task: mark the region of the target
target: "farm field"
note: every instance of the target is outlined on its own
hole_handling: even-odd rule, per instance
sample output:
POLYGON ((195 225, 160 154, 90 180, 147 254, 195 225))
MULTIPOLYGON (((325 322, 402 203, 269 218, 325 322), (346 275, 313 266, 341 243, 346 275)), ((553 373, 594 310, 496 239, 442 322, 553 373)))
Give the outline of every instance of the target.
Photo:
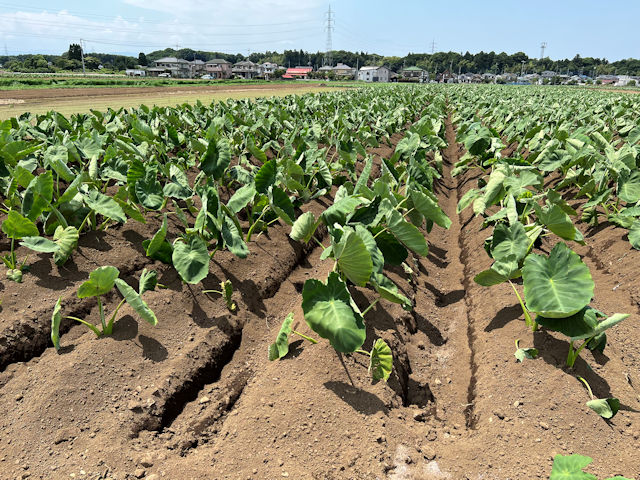
POLYGON ((88 113, 92 109, 100 111, 109 109, 134 108, 144 103, 150 106, 173 106, 188 102, 200 101, 206 103, 228 99, 254 98, 266 96, 280 96, 295 93, 300 94, 312 92, 331 91, 339 87, 335 85, 328 87, 315 83, 290 83, 231 85, 206 85, 123 87, 92 87, 9 90, 0 90, 0 120, 20 115, 26 112, 37 114, 43 114, 51 110, 67 115, 75 113, 88 113))
POLYGON ((173 479, 549 479, 555 456, 586 455, 594 460, 585 470, 600 478, 640 479, 640 326, 638 322, 640 249, 640 96, 557 87, 402 85, 241 100, 89 112, 73 115, 32 113, 0 122, 0 255, 4 256, 0 292, 0 478, 173 479))

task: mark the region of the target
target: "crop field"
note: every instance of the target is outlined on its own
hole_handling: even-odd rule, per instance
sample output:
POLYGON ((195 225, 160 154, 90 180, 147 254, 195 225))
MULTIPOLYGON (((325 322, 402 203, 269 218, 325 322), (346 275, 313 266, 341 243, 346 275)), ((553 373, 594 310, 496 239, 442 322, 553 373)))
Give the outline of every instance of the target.
POLYGON ((71 115, 26 113, 0 122, 0 254, 3 260, 0 295, 0 475, 2 479, 435 479, 640 479, 640 282, 640 96, 567 88, 478 85, 398 85, 222 102, 96 110, 71 115))
POLYGON ((254 98, 268 96, 282 96, 294 93, 301 94, 311 92, 331 91, 344 86, 333 84, 329 87, 312 82, 282 83, 262 84, 258 83, 209 85, 164 86, 89 88, 60 88, 42 89, 0 90, 0 120, 17 117, 24 113, 43 114, 53 110, 64 115, 70 115, 76 113, 88 113, 92 110, 104 111, 108 109, 131 108, 146 104, 150 106, 175 106, 183 103, 200 101, 206 103, 228 99, 254 98))

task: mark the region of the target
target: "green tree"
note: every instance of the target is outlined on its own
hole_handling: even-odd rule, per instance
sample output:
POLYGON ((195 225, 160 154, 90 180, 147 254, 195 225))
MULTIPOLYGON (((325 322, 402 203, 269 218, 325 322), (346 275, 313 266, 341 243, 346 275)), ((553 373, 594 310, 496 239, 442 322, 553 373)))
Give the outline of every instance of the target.
POLYGON ((82 49, 80 45, 78 44, 70 44, 68 52, 68 58, 71 60, 81 60, 82 58, 82 49))
POLYGON ((148 65, 148 61, 146 56, 145 53, 141 52, 140 52, 138 56, 138 64, 142 66, 146 66, 148 65))

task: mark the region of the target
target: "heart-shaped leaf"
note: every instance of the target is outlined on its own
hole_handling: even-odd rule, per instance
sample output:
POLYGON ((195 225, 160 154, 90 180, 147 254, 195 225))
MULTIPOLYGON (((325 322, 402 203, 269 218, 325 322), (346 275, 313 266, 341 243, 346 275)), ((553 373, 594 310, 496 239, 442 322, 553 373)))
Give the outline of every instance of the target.
POLYGON ((354 230, 350 230, 345 233, 340 241, 334 245, 334 256, 340 269, 350 281, 359 286, 364 286, 367 282, 372 272, 373 266, 371 256, 365 244, 358 234, 354 230))
POLYGON ((392 370, 393 363, 392 352, 389 346, 383 339, 380 338, 376 340, 370 353, 370 362, 368 370, 374 381, 383 380, 386 382, 389 377, 392 370))
POLYGON ((99 296, 107 293, 113 288, 115 281, 119 275, 119 271, 116 267, 110 266, 103 266, 96 269, 90 273, 90 279, 82 284, 79 288, 77 294, 78 298, 83 298, 99 296))
POLYGON ((148 306, 138 293, 123 280, 118 278, 114 281, 116 286, 127 302, 142 319, 155 326, 158 321, 155 314, 148 306))
POLYGON ((186 240, 179 238, 173 244, 172 262, 183 281, 192 284, 197 284, 207 276, 209 272, 209 263, 210 259, 206 243, 201 237, 195 235, 186 240))
POLYGON ((587 305, 593 297, 594 283, 588 268, 576 253, 572 251, 563 243, 558 243, 547 257, 541 255, 531 254, 526 258, 522 272, 524 284, 524 295, 528 309, 544 317, 553 318, 564 318, 575 314, 587 305))
POLYGON ((30 219, 26 218, 16 211, 12 209, 5 220, 3 221, 1 229, 6 234, 8 238, 15 239, 21 239, 24 237, 28 237, 37 236, 39 233, 37 227, 30 219))
POLYGON ((619 399, 615 398, 607 398, 605 399, 594 399, 587 402, 586 403, 587 406, 594 411, 603 418, 609 419, 616 415, 620 407, 620 403, 619 399))
POLYGON ((597 480, 596 476, 582 471, 593 461, 590 457, 575 454, 570 456, 557 455, 555 456, 550 477, 550 480, 597 480))

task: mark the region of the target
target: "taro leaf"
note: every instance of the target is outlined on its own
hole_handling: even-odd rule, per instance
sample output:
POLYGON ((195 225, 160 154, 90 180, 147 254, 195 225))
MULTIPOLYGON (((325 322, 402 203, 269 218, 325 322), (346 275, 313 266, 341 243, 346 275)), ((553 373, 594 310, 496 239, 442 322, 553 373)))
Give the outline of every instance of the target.
POLYGON ((348 196, 334 203, 321 214, 322 218, 327 226, 332 226, 337 223, 343 226, 346 222, 347 215, 353 212, 363 201, 363 199, 352 196, 348 196))
POLYGON ((600 415, 603 419, 609 419, 616 415, 620 407, 620 403, 619 399, 615 398, 608 398, 604 399, 594 399, 585 403, 591 409, 600 415))
POLYGON ((116 267, 110 266, 103 266, 96 269, 90 273, 90 279, 82 284, 77 291, 78 298, 83 298, 99 296, 108 293, 113 287, 115 281, 119 275, 119 271, 116 267))
POLYGON ((381 275, 384 267, 384 257, 377 245, 375 239, 368 229, 367 229, 361 225, 356 225, 355 231, 364 243, 371 257, 372 263, 372 270, 373 274, 377 273, 381 275))
POLYGON ((360 348, 365 341, 366 329, 360 312, 353 309, 355 305, 345 284, 336 272, 330 272, 326 285, 317 279, 310 279, 305 282, 302 293, 303 299, 302 306, 305 319, 310 328, 323 338, 328 339, 335 350, 344 353, 351 353, 360 348))
POLYGON ((317 226, 313 212, 306 212, 297 218, 292 227, 290 235, 290 238, 296 241, 301 241, 305 243, 308 243, 316 230, 317 226))
POLYGON ((538 205, 535 205, 536 212, 538 219, 542 224, 546 225, 549 230, 565 240, 571 240, 582 243, 584 239, 581 233, 576 228, 570 218, 559 205, 555 204, 546 210, 542 210, 538 205))
POLYGON ((571 338, 572 341, 595 337, 629 317, 629 314, 615 314, 601 321, 597 317, 605 316, 600 312, 588 306, 575 314, 565 318, 549 318, 542 316, 538 316, 537 321, 540 324, 551 330, 558 331, 571 338))
POLYGON ((23 275, 23 271, 19 268, 15 268, 17 269, 8 269, 6 273, 6 276, 8 279, 17 283, 22 283, 23 275))
POLYGON ((209 272, 209 263, 210 259, 205 241, 200 237, 195 235, 186 240, 179 238, 173 244, 172 262, 183 281, 192 284, 197 284, 207 276, 209 272))
POLYGON ((446 229, 450 229, 451 221, 437 203, 428 196, 415 189, 410 189, 410 197, 416 210, 422 214, 426 218, 431 220, 438 225, 446 229))
POLYGON ((475 199, 482 195, 480 191, 476 189, 471 189, 465 193, 459 201, 456 209, 458 214, 468 207, 475 199))
POLYGON ((634 249, 640 250, 640 221, 636 220, 631 227, 629 231, 628 236, 629 241, 634 249))
POLYGON ((384 275, 381 273, 374 273, 372 276, 371 282, 376 290, 380 295, 381 297, 393 303, 400 304, 404 310, 409 311, 413 310, 413 304, 407 297, 401 294, 396 284, 384 275))
POLYGON ((142 296, 144 292, 148 291, 152 291, 156 288, 158 281, 158 276, 155 270, 150 271, 145 268, 142 272, 140 277, 139 284, 139 295, 142 296))
MULTIPOLYGON (((165 240, 161 244, 158 250, 153 254, 148 256, 151 258, 162 262, 169 265, 172 265, 172 261, 173 247, 169 242, 165 240)), ((146 251, 151 241, 150 239, 147 239, 142 242, 142 245, 145 250, 146 251)))
POLYGON ((391 210, 388 215, 388 225, 389 229, 398 240, 411 250, 422 256, 428 256, 428 246, 425 238, 418 228, 410 223, 405 221, 402 215, 396 210, 391 210))
POLYGON ((140 317, 152 325, 156 325, 158 321, 155 314, 137 292, 123 280, 118 278, 115 281, 116 286, 127 302, 135 311, 140 317))
POLYGON ((84 197, 86 205, 97 213, 120 223, 126 223, 126 216, 118 203, 112 198, 97 191, 98 190, 93 189, 84 197))
POLYGON ((150 169, 146 173, 144 177, 135 181, 135 194, 142 205, 149 210, 159 210, 164 202, 164 193, 161 185, 156 178, 157 174, 154 170, 150 169))
POLYGON ((371 274, 373 267, 371 256, 367 248, 362 239, 355 231, 351 230, 346 233, 338 243, 334 245, 334 256, 340 269, 346 276, 350 280, 357 286, 365 286, 371 274))
POLYGON ((480 273, 474 277, 474 281, 480 285, 487 287, 503 283, 510 279, 519 277, 518 262, 514 254, 495 261, 493 265, 487 270, 480 273))
POLYGON ((386 342, 379 337, 374 344, 370 354, 370 362, 368 370, 374 381, 384 380, 386 382, 388 379, 392 370, 393 362, 392 353, 390 348, 386 342))
POLYGON ((266 153, 257 146, 256 145, 254 139, 250 137, 247 140, 247 148, 252 155, 263 164, 267 162, 267 158, 266 153))
POLYGON ((363 187, 366 187, 370 177, 372 169, 373 163, 373 157, 368 156, 365 162, 362 172, 359 177, 354 188, 353 194, 359 194, 362 189, 363 191, 363 187))
POLYGON ((165 241, 168 225, 166 212, 163 216, 163 220, 160 228, 154 235, 147 246, 145 248, 145 252, 147 256, 152 257, 161 247, 165 241))
POLYGON ((285 319, 280 329, 276 339, 269 347, 269 362, 286 356, 289 350, 289 342, 288 340, 292 330, 291 326, 294 319, 294 314, 290 312, 285 319))
POLYGON ((587 305, 593 296, 594 284, 589 269, 575 252, 571 251, 564 243, 558 243, 547 257, 534 254, 529 255, 525 260, 522 272, 524 284, 524 293, 527 309, 544 317, 555 318, 564 318, 575 314, 587 305))
POLYGON ((73 226, 64 227, 59 225, 56 229, 53 236, 53 240, 59 248, 54 253, 53 258, 56 265, 63 265, 71 255, 77 246, 79 238, 79 233, 77 228, 73 226))
POLYGON ((254 179, 256 191, 263 194, 267 194, 269 187, 275 184, 277 171, 276 164, 276 160, 270 160, 263 164, 262 166, 256 174, 254 179))
POLYGON ((587 345, 587 348, 592 351, 598 351, 603 353, 607 343, 607 336, 605 332, 603 332, 590 339, 587 345))
POLYGON ((515 357, 518 362, 523 362, 524 358, 530 359, 534 359, 536 358, 538 354, 538 350, 535 348, 518 348, 514 354, 515 357))
POLYGON ((255 185, 251 184, 247 184, 237 190, 229 200, 227 206, 232 213, 237 214, 241 210, 246 207, 249 202, 253 199, 256 193, 255 185))
POLYGON ((37 252, 48 253, 52 253, 57 251, 59 247, 54 241, 45 238, 40 236, 32 236, 28 237, 24 237, 20 244, 32 250, 37 252))
POLYGON ((24 193, 22 204, 22 213, 27 216, 30 220, 35 221, 40 214, 48 207, 53 197, 53 178, 51 170, 47 172, 37 176, 30 182, 24 193))
POLYGON ((270 193, 270 198, 272 207, 275 212, 283 221, 289 225, 293 225, 293 220, 295 217, 295 213, 293 205, 288 195, 280 187, 272 186, 270 193))
POLYGON ((621 172, 618 181, 618 195, 620 199, 628 203, 637 203, 640 199, 640 170, 635 170, 630 173, 625 171, 621 172))
POLYGON ((61 308, 61 297, 59 297, 54 307, 51 319, 51 339, 56 350, 58 351, 60 348, 60 342, 59 329, 62 317, 60 312, 61 308))
POLYGON ((222 237, 228 250, 239 258, 245 258, 248 256, 249 252, 248 248, 242 237, 241 232, 232 219, 225 215, 221 231, 222 237))
POLYGON ((495 260, 501 260, 513 255, 518 263, 526 256, 530 244, 523 225, 519 221, 508 226, 504 224, 500 224, 495 227, 493 235, 491 251, 492 255, 495 260))
POLYGON ((386 231, 383 231, 379 228, 374 230, 375 240, 378 247, 383 254, 386 264, 396 265, 400 265, 408 258, 408 251, 393 235, 386 231))
POLYGON ((211 176, 216 180, 221 179, 231 160, 231 148, 228 141, 224 138, 217 139, 213 138, 209 142, 207 149, 201 161, 201 169, 206 175, 211 176))
POLYGON ((550 477, 550 480, 597 480, 596 476, 582 471, 593 461, 590 457, 575 454, 570 456, 557 455, 555 456, 550 477))

